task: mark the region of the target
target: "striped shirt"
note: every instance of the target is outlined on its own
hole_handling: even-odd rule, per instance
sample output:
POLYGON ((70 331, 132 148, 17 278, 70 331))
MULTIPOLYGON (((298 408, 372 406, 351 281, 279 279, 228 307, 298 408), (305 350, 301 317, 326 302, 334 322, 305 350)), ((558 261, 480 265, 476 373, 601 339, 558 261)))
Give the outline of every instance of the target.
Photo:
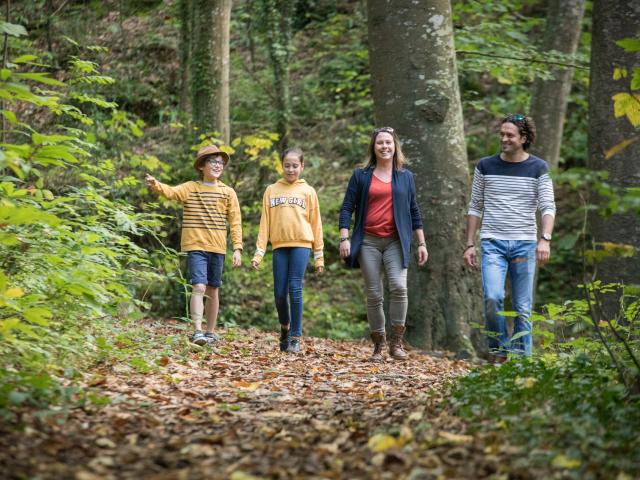
POLYGON ((533 155, 521 162, 508 162, 501 159, 498 154, 480 160, 474 171, 471 196, 468 214, 482 218, 480 237, 504 240, 537 240, 536 209, 540 210, 542 216, 547 215, 555 216, 556 211, 553 187, 549 172, 549 166, 545 161, 533 155))
POLYGON ((183 217, 181 239, 181 251, 194 251, 198 250, 225 254, 227 250, 227 229, 230 230, 233 249, 242 249, 242 233, 240 208, 235 191, 219 181, 214 185, 207 185, 200 182, 190 181, 174 187, 158 182, 155 191, 169 199, 177 201, 183 204, 183 217))

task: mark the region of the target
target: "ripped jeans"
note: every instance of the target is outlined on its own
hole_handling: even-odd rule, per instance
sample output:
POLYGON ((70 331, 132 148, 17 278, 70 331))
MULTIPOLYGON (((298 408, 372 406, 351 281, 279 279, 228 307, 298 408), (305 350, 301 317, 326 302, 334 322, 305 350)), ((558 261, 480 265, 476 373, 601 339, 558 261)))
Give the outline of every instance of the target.
POLYGON ((484 297, 484 307, 489 349, 492 354, 502 356, 512 353, 530 356, 532 352, 532 324, 530 317, 532 306, 533 289, 536 266, 536 241, 522 240, 510 240, 482 239, 481 244, 482 257, 481 266, 484 297), (507 272, 510 278, 513 310, 518 314, 514 319, 513 335, 509 336, 505 317, 496 313, 504 310, 505 284, 507 272))

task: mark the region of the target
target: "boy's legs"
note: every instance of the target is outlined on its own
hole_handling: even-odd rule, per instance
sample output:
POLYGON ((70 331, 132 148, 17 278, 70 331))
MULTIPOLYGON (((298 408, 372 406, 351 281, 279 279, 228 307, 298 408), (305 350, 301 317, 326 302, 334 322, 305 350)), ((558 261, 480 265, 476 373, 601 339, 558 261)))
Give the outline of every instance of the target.
POLYGON ((200 251, 188 251, 188 267, 190 274, 192 288, 192 292, 190 300, 190 316, 194 323, 196 332, 200 332, 202 328, 202 321, 204 309, 204 296, 206 288, 207 278, 207 257, 206 252, 200 251))
POLYGON ((219 288, 215 287, 207 286, 206 289, 206 300, 205 307, 206 325, 206 329, 207 333, 213 333, 216 326, 217 319, 219 311, 219 288))
POLYGON ((288 274, 288 291, 289 295, 291 324, 290 329, 292 337, 300 337, 302 333, 303 299, 303 280, 309 260, 310 248, 294 247, 290 251, 288 274))
POLYGON ((207 252, 207 278, 206 295, 205 314, 207 323, 206 328, 208 338, 214 338, 213 333, 216 326, 219 310, 219 288, 221 284, 225 255, 212 252, 207 252))

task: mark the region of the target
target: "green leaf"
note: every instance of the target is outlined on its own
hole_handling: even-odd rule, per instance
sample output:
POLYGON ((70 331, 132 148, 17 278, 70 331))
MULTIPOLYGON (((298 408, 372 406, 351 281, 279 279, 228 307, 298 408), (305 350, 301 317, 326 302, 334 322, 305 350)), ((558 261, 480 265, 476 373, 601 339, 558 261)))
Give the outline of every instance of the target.
POLYGON ((640 67, 634 67, 633 70, 632 78, 631 82, 630 87, 632 90, 636 90, 640 89, 640 67))
POLYGON ((51 311, 45 308, 41 307, 33 307, 23 312, 24 318, 31 323, 33 323, 42 326, 49 326, 49 319, 52 315, 51 311))
POLYGON ((626 38, 615 42, 617 45, 621 47, 627 52, 633 52, 640 51, 640 38, 626 38))
POLYGON ((16 37, 24 36, 28 35, 28 33, 24 26, 3 21, 0 21, 0 33, 10 35, 16 37))
POLYGON ((34 55, 29 54, 25 54, 13 59, 12 58, 12 62, 17 64, 22 63, 26 63, 34 61, 38 59, 38 57, 34 55))

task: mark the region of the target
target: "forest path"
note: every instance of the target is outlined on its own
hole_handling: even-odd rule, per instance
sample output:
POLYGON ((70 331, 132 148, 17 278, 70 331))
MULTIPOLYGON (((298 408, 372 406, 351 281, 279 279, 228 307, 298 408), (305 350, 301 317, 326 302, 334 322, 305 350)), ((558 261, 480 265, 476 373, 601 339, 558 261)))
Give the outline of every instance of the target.
POLYGON ((365 361, 371 350, 369 343, 308 338, 303 343, 304 354, 293 355, 277 352, 277 337, 272 333, 236 329, 224 331, 222 342, 198 352, 185 351, 181 357, 163 356, 164 338, 181 333, 174 324, 149 329, 149 334, 157 337, 156 367, 144 373, 127 361, 99 367, 85 383, 95 401, 71 410, 62 424, 56 415, 43 418, 23 415, 27 427, 21 432, 0 428, 0 470, 9 474, 3 478, 24 478, 93 480, 98 479, 221 479, 246 480, 254 478, 384 478, 395 479, 484 478, 500 472, 501 456, 510 454, 508 447, 500 447, 499 439, 467 433, 465 424, 438 407, 444 382, 468 372, 468 364, 411 351, 410 361, 373 364, 365 361))

